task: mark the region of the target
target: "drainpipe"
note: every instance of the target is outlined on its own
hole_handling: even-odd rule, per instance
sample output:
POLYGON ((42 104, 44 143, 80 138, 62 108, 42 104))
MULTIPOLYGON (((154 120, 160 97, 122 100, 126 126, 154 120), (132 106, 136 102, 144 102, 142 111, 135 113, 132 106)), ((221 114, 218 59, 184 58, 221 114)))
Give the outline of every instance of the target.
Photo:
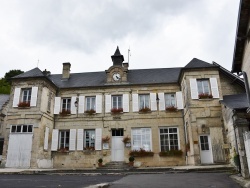
MULTIPOLYGON (((234 117, 236 114, 235 115, 235 110, 233 110, 233 114, 232 117, 233 121, 234 133, 235 137, 235 141, 236 147, 235 145, 236 154, 239 155, 239 150, 238 146, 237 137, 235 129, 236 129, 236 124, 234 118, 234 117)), ((239 163, 239 173, 241 173, 241 163, 239 163)))
POLYGON ((185 160, 187 166, 188 163, 187 148, 186 149, 187 141, 187 136, 186 123, 184 117, 184 110, 183 108, 182 115, 183 122, 184 128, 184 136, 185 140, 184 138, 185 146, 185 160))

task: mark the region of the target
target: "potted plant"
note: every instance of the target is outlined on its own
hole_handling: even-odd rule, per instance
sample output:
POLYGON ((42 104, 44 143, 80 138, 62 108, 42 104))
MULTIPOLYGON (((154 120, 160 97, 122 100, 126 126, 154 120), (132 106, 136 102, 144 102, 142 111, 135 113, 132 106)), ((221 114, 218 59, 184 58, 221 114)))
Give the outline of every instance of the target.
POLYGON ((129 154, 130 156, 137 157, 143 157, 154 156, 154 152, 150 151, 147 151, 141 148, 139 149, 141 150, 131 150, 129 154))
POLYGON ((101 164, 103 163, 103 159, 101 158, 99 158, 98 161, 98 166, 100 167, 104 166, 101 164))
POLYGON ((25 101, 23 102, 19 102, 17 106, 20 108, 30 107, 30 102, 26 101, 28 102, 25 101))
POLYGON ((97 112, 93 109, 89 109, 91 110, 87 110, 83 113, 89 114, 87 115, 92 115, 96 113, 97 112))
POLYGON ((110 137, 108 136, 104 137, 102 139, 103 144, 104 143, 108 143, 110 139, 110 137))
POLYGON ((206 93, 202 93, 198 95, 199 99, 209 99, 213 98, 212 94, 206 93))
POLYGON ((141 108, 139 111, 139 112, 144 113, 152 112, 150 111, 152 110, 148 107, 143 107, 145 108, 141 108))
POLYGON ((111 111, 112 114, 119 114, 123 112, 123 108, 112 108, 111 111))
POLYGON ((130 137, 126 136, 127 137, 124 137, 122 141, 126 144, 126 143, 130 143, 131 140, 130 137))
POLYGON ((132 156, 130 156, 129 159, 129 166, 134 166, 134 162, 135 158, 132 156))
POLYGON ((172 105, 173 106, 168 106, 166 107, 166 111, 173 112, 177 111, 177 107, 176 107, 172 105))
POLYGON ((63 109, 60 113, 61 116, 66 116, 70 114, 72 112, 69 110, 63 109))

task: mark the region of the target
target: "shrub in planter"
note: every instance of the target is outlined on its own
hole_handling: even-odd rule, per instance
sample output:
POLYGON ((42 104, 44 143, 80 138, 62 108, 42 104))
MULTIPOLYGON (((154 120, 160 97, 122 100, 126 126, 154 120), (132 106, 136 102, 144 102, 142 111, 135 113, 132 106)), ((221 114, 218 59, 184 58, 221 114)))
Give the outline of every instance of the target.
POLYGON ((96 113, 97 112, 93 109, 89 109, 91 110, 87 110, 83 113, 89 114, 87 115, 92 115, 96 113))
POLYGON ((112 108, 111 111, 111 113, 115 114, 119 114, 119 113, 123 112, 123 108, 112 108))
POLYGON ((139 111, 139 112, 144 113, 151 112, 151 109, 147 107, 143 108, 142 107, 139 111))
POLYGON ((30 107, 30 102, 24 102, 26 101, 22 102, 18 102, 20 103, 16 106, 21 107, 30 107))
POLYGON ((102 167, 103 159, 101 158, 99 159, 98 160, 98 166, 101 167, 102 167))
POLYGON ((140 157, 153 156, 154 154, 154 152, 143 150, 145 149, 140 148, 140 150, 131 150, 129 154, 131 156, 136 157, 140 157))
POLYGON ((159 156, 182 156, 183 152, 182 150, 170 150, 168 151, 163 151, 159 152, 159 156))
POLYGON ((213 98, 212 94, 204 93, 202 93, 198 95, 199 99, 208 99, 213 98))
POLYGON ((177 111, 177 107, 173 106, 167 106, 166 109, 166 111, 172 112, 177 111))

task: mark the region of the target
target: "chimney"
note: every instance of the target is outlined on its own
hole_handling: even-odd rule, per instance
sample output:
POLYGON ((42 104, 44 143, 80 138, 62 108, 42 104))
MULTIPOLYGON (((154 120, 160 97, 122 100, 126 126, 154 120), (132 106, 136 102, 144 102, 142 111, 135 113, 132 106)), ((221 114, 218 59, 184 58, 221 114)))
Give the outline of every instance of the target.
POLYGON ((125 70, 128 70, 129 64, 130 63, 123 63, 123 66, 125 70))
POLYGON ((63 63, 62 80, 63 79, 69 79, 70 75, 70 70, 71 64, 68 62, 67 62, 63 63))

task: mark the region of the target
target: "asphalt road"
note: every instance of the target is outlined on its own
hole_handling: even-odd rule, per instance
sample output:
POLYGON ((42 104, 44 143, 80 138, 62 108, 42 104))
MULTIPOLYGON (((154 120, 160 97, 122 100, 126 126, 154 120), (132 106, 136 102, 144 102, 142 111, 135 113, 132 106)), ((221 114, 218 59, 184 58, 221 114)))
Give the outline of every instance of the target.
POLYGON ((145 174, 133 175, 129 175, 118 180, 112 183, 113 184, 109 187, 112 188, 238 188, 242 187, 240 186, 229 177, 229 174, 221 173, 180 173, 176 174, 145 174))
POLYGON ((122 175, 90 175, 86 176, 82 175, 78 174, 80 175, 0 175, 0 188, 59 188, 57 187, 64 188, 81 188, 86 187, 90 185, 93 185, 106 182, 112 182, 117 180, 123 177, 122 175))

